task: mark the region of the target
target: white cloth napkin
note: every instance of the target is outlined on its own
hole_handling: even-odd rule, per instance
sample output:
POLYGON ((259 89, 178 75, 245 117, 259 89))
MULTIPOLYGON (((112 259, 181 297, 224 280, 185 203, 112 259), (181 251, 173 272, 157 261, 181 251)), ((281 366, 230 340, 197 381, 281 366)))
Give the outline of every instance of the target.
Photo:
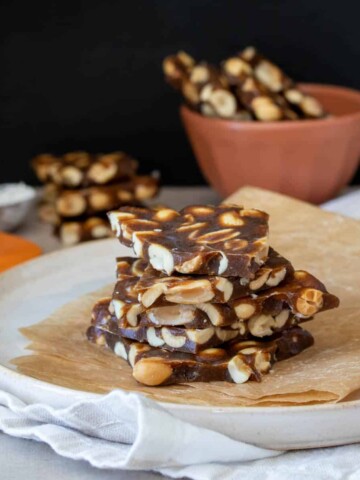
MULTIPOLYGON (((8 393, 0 391, 0 430, 10 435, 45 442, 57 453, 68 458, 85 460, 95 467, 102 468, 157 471, 173 478, 190 478, 194 480, 235 480, 241 478, 248 480, 289 480, 313 480, 358 480, 360 476, 360 445, 285 453, 278 451, 264 449, 235 440, 213 431, 195 426, 176 418, 152 401, 136 394, 116 391, 94 400, 77 402, 65 409, 57 409, 41 404, 26 405, 23 401, 8 393)), ((340 211, 356 218, 360 211, 360 190, 325 205, 328 210, 340 211)))
POLYGON ((65 409, 57 409, 41 404, 28 405, 12 395, 0 391, 0 430, 13 436, 44 442, 60 455, 77 460, 82 459, 99 468, 138 470, 153 470, 174 478, 189 478, 195 480, 259 480, 332 480, 358 480, 360 476, 360 445, 285 453, 278 451, 263 449, 237 441, 210 430, 193 426, 172 416, 154 402, 136 394, 115 391, 98 399, 78 402, 65 409))
POLYGON ((28 405, 11 394, 0 391, 0 430, 13 436, 45 442, 57 453, 69 458, 86 460, 95 467, 102 468, 146 470, 161 470, 167 468, 171 471, 191 465, 200 465, 212 462, 242 462, 279 455, 283 452, 263 449, 234 440, 216 432, 203 428, 199 428, 174 417, 154 402, 142 396, 117 390, 93 400, 79 401, 66 408, 58 409, 42 404, 34 404, 28 405))

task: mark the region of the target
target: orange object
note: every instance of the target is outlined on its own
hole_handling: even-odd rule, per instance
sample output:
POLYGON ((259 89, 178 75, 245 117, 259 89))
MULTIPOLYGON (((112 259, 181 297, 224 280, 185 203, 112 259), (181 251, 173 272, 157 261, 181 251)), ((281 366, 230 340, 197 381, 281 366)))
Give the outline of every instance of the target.
POLYGON ((0 232, 0 272, 10 268, 16 265, 38 256, 42 253, 42 250, 35 244, 18 236, 12 235, 6 233, 0 232))
POLYGON ((240 187, 246 185, 252 185, 272 190, 315 203, 320 203, 333 197, 349 182, 357 167, 360 154, 360 92, 346 88, 327 85, 303 84, 301 88, 318 99, 333 116, 325 119, 271 122, 250 122, 232 121, 206 117, 183 106, 181 108, 181 116, 196 157, 207 180, 222 196, 228 196, 240 187))

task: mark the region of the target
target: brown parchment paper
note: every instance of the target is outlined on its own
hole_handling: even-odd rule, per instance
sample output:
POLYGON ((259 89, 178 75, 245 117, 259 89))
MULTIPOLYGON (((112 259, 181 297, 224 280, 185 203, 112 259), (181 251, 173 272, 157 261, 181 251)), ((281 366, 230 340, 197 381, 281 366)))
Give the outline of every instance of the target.
POLYGON ((51 317, 38 324, 21 330, 24 335, 32 341, 29 347, 34 353, 13 360, 19 371, 27 375, 55 384, 80 390, 102 393, 118 388, 142 393, 158 401, 201 405, 224 406, 257 405, 297 405, 339 401, 360 389, 360 222, 322 211, 318 208, 284 196, 259 189, 246 187, 230 197, 228 201, 262 209, 270 213, 271 245, 291 260, 296 268, 307 269, 324 281, 331 292, 341 297, 341 308, 318 315, 315 321, 303 325, 315 336, 315 345, 296 357, 276 364, 272 373, 264 377, 261 383, 250 382, 240 385, 223 382, 195 383, 163 387, 147 387, 139 384, 132 378, 131 369, 126 362, 107 351, 89 343, 85 336, 92 306, 96 300, 111 293, 112 285, 82 297, 56 311, 51 317))

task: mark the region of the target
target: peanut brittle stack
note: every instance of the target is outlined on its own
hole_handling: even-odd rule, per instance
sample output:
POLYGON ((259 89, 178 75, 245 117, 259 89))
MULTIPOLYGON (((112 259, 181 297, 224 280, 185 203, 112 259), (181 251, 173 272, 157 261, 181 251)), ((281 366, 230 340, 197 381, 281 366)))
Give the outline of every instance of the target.
POLYGON ((61 156, 46 154, 39 155, 32 160, 32 166, 39 180, 45 185, 42 203, 39 208, 39 214, 41 219, 55 226, 55 231, 65 245, 71 245, 84 241, 111 236, 111 230, 106 215, 107 211, 123 205, 140 205, 143 201, 154 197, 158 192, 159 186, 157 177, 153 175, 137 175, 138 161, 123 152, 115 152, 107 154, 90 155, 88 152, 69 152, 61 156))
POLYGON ((243 383, 249 380, 260 380, 276 362, 296 355, 313 344, 312 335, 298 325, 312 319, 318 313, 338 306, 338 298, 327 292, 324 285, 308 272, 294 269, 289 261, 268 246, 268 215, 258 210, 231 205, 211 206, 197 205, 187 207, 178 212, 169 208, 151 209, 135 207, 124 207, 109 213, 111 227, 122 244, 132 248, 136 257, 117 258, 117 281, 111 298, 100 299, 93 308, 91 323, 87 333, 89 339, 99 345, 105 345, 131 365, 134 378, 141 383, 152 386, 195 381, 227 381, 243 383))

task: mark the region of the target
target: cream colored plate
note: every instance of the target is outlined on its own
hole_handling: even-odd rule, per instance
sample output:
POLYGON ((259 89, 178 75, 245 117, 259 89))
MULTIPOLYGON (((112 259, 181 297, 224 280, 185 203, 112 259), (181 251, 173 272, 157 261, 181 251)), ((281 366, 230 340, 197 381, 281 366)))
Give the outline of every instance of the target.
MULTIPOLYGON (((34 379, 17 373, 9 362, 11 358, 24 354, 27 341, 17 330, 21 327, 39 322, 60 306, 82 295, 114 281, 114 256, 127 255, 129 251, 115 240, 105 240, 90 243, 44 256, 8 271, 0 276, 0 387, 18 396, 28 402, 45 402, 54 406, 66 406, 75 399, 95 397, 97 395, 68 389, 34 379)), ((198 425, 208 427, 240 440, 270 448, 286 449, 319 447, 346 444, 360 441, 360 399, 333 405, 323 405, 299 407, 254 407, 220 408, 173 404, 162 404, 165 408, 175 415, 198 425)))

